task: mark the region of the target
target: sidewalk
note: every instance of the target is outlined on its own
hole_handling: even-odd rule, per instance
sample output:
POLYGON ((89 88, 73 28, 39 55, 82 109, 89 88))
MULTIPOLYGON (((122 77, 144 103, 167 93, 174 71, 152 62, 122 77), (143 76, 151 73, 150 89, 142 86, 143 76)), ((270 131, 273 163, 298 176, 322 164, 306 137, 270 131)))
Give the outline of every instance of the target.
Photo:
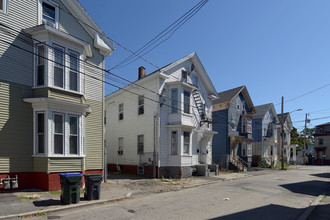
POLYGON ((220 172, 220 175, 208 177, 195 177, 180 179, 149 179, 135 175, 125 174, 111 173, 107 182, 101 184, 101 199, 89 201, 83 199, 83 194, 81 193, 80 203, 76 204, 66 205, 61 204, 60 199, 60 191, 54 191, 50 192, 38 191, 2 192, 0 194, 0 219, 23 217, 23 216, 44 215, 48 214, 50 212, 96 204, 101 203, 113 202, 134 197, 144 196, 149 194, 181 190, 187 188, 195 187, 214 183, 220 181, 230 181, 243 178, 275 172, 279 172, 279 170, 271 169, 259 169, 256 171, 250 171, 243 173, 220 172))

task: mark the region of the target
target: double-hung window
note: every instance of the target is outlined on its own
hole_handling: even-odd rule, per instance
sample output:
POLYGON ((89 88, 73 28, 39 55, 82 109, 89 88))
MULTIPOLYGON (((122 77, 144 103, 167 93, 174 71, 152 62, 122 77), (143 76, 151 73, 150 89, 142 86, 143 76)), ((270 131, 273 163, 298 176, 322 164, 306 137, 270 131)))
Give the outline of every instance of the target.
POLYGON ((137 153, 139 154, 143 154, 144 152, 144 135, 138 135, 137 138, 137 153))
POLYGON ((69 118, 69 125, 70 127, 69 132, 70 130, 69 137, 69 144, 70 142, 69 150, 70 154, 74 154, 74 155, 78 154, 78 142, 79 144, 78 137, 78 118, 79 117, 70 115, 69 118))
POLYGON ((36 152, 37 154, 41 154, 45 153, 45 114, 42 112, 37 112, 36 115, 36 129, 37 133, 36 140, 36 152))
POLYGON ((69 76, 69 86, 70 90, 77 91, 78 91, 78 80, 79 62, 79 57, 78 53, 71 51, 69 51, 69 61, 70 65, 69 76))
POLYGON ((177 155, 178 153, 178 144, 177 137, 178 139, 177 132, 178 131, 172 131, 171 134, 171 155, 177 155))
POLYGON ((177 113, 178 107, 177 102, 178 104, 178 90, 179 89, 175 88, 171 90, 171 113, 177 113))
POLYGON ((189 154, 190 152, 190 132, 185 132, 184 130, 183 134, 184 140, 184 144, 183 153, 185 154, 189 154))
POLYGON ((54 116, 54 154, 63 154, 64 140, 64 115, 62 114, 55 113, 54 116))
POLYGON ((242 146, 242 148, 241 155, 245 157, 246 155, 247 157, 247 145, 244 141, 241 146, 242 146))
POLYGON ((247 156, 252 156, 252 143, 247 143, 247 156))
POLYGON ((63 48, 56 45, 54 47, 54 86, 62 88, 64 88, 64 48, 63 48))
POLYGON ((44 23, 52 27, 57 28, 58 28, 59 16, 59 5, 58 5, 52 1, 46 0, 38 0, 42 3, 39 6, 39 15, 40 23, 38 24, 44 23))
POLYGON ((45 46, 42 44, 38 44, 37 47, 37 66, 36 83, 37 86, 43 86, 45 83, 45 46))
POLYGON ((184 113, 188 113, 189 115, 190 111, 190 92, 189 92, 185 90, 184 91, 184 113))
POLYGON ((187 71, 186 70, 182 70, 181 73, 181 79, 183 82, 187 82, 187 71))
POLYGON ((47 21, 51 22, 55 24, 56 20, 55 21, 55 16, 56 12, 55 11, 55 7, 51 5, 46 3, 47 2, 42 2, 42 18, 47 21))
POLYGON ((122 103, 120 104, 119 105, 119 120, 123 120, 124 118, 124 104, 122 103))
POLYGON ((123 154, 123 143, 124 145, 123 141, 124 141, 123 137, 119 137, 121 138, 118 138, 118 154, 121 155, 123 154))
POLYGON ((143 96, 138 96, 138 115, 144 114, 144 96, 142 95, 143 96))

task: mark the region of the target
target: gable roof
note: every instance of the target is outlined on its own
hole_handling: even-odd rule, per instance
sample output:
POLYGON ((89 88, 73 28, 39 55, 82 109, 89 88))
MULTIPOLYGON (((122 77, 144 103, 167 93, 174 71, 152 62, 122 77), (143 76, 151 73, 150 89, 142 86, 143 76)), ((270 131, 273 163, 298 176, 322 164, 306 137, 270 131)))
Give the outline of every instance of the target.
POLYGON ((111 41, 108 39, 104 33, 91 17, 83 7, 78 0, 71 0, 69 1, 65 0, 61 0, 61 1, 70 11, 74 18, 78 19, 77 20, 86 31, 94 40, 94 46, 99 49, 101 53, 106 56, 109 56, 115 48, 111 41))
POLYGON ((271 110, 275 118, 276 123, 277 122, 279 121, 274 107, 273 103, 267 103, 269 104, 260 105, 255 107, 256 111, 256 112, 253 117, 254 119, 259 118, 263 118, 269 110, 271 110))
POLYGON ((329 122, 322 124, 314 126, 317 127, 321 127, 330 125, 330 122, 329 122))
POLYGON ((121 89, 119 89, 112 93, 106 96, 107 100, 109 98, 117 95, 124 91, 126 91, 129 87, 142 83, 152 77, 158 75, 164 78, 165 78, 169 77, 163 73, 178 65, 186 61, 187 60, 192 59, 192 61, 195 65, 195 67, 201 75, 200 79, 205 83, 207 90, 208 88, 209 95, 213 95, 216 97, 218 97, 216 90, 208 75, 203 67, 201 62, 196 53, 197 52, 194 52, 178 60, 166 65, 155 71, 145 76, 141 79, 139 79, 126 86, 121 89))
MULTIPOLYGON (((289 112, 285 112, 287 113, 283 113, 283 118, 285 123, 285 121, 289 122, 287 123, 289 127, 288 129, 291 130, 293 129, 293 127, 290 114, 289 112)), ((281 114, 277 114, 277 118, 278 116, 280 123, 281 121, 282 116, 281 114)))
POLYGON ((250 96, 245 85, 243 86, 242 86, 228 90, 218 93, 219 98, 217 100, 213 101, 213 104, 223 103, 226 102, 230 102, 241 93, 242 93, 243 96, 248 106, 252 113, 255 113, 256 111, 255 106, 254 106, 250 96))

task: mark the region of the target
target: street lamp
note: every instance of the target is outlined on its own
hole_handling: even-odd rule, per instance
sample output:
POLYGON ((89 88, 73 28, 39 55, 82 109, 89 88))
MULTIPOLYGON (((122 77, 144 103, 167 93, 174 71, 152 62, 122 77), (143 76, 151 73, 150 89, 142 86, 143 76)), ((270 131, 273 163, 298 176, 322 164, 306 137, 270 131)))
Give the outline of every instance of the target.
MULTIPOLYGON (((281 111, 281 169, 284 170, 284 151, 283 153, 284 149, 284 111, 283 113, 284 105, 284 98, 282 95, 281 111)), ((289 112, 289 114, 294 112, 296 111, 300 111, 303 109, 295 109, 297 110, 292 110, 294 111, 289 112)))

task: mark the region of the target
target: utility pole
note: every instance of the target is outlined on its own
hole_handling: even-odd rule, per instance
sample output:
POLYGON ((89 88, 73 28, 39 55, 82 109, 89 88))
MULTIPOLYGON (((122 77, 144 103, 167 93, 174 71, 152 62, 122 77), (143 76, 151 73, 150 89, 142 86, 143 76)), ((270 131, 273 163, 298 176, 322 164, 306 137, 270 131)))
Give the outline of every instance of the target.
POLYGON ((307 119, 308 113, 306 113, 305 117, 305 121, 304 136, 304 155, 303 159, 304 157, 304 163, 302 164, 306 165, 306 137, 307 123, 308 123, 311 121, 307 119))
POLYGON ((283 112, 284 108, 284 98, 282 95, 281 110, 281 169, 284 170, 284 116, 283 112))

